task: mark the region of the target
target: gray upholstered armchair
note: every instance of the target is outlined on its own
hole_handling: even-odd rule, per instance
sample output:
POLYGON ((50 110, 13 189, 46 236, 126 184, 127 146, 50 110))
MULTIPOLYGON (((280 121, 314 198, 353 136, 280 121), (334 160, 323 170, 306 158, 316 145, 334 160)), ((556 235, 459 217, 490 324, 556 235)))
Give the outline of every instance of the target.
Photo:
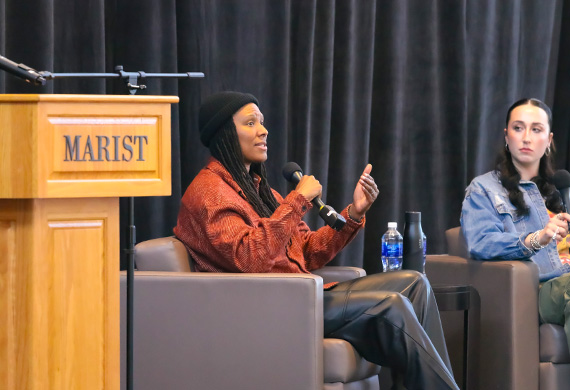
MULTIPOLYGON (((538 270, 536 265, 529 261, 481 261, 469 259, 464 239, 459 227, 446 231, 449 255, 431 255, 427 257, 426 272, 432 284, 471 284, 478 290, 480 298, 480 332, 479 359, 474 366, 479 366, 474 374, 478 380, 480 389, 515 390, 560 390, 570 388, 570 357, 565 334, 561 326, 546 324, 539 324, 537 299, 538 283, 538 270)), ((448 347, 452 356, 453 349, 462 346, 462 324, 452 318, 447 319, 442 314, 442 319, 448 347)))
MULTIPOLYGON (((167 237, 142 242, 136 246, 136 266, 134 293, 134 387, 138 390, 153 389, 225 390, 229 389, 260 390, 379 389, 377 375, 381 368, 362 359, 350 344, 342 340, 323 338, 322 284, 330 280, 346 280, 365 275, 363 270, 351 267, 326 267, 316 275, 284 274, 244 274, 192 272, 190 259, 184 245, 174 237, 167 237)), ((125 322, 126 276, 121 276, 121 319, 125 322)), ((121 361, 125 365, 125 326, 122 326, 121 361)), ((122 374, 121 383, 123 389, 125 380, 122 374)))

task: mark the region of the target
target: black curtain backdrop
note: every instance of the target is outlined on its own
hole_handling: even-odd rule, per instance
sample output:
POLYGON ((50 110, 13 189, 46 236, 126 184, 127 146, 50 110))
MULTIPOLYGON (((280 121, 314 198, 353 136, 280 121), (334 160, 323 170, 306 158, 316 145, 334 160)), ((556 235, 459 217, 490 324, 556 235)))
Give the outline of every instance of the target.
MULTIPOLYGON (((269 132, 269 181, 282 194, 292 189, 280 175, 286 161, 295 161, 324 184, 324 200, 339 211, 351 201, 353 189, 364 166, 370 161, 381 195, 368 214, 366 228, 333 263, 365 267, 369 273, 380 272, 380 239, 390 221, 397 221, 402 232, 405 210, 422 211, 422 226, 428 238, 428 253, 445 253, 444 230, 458 225, 464 189, 472 178, 491 169, 498 151, 502 147, 505 110, 516 99, 527 96, 542 99, 553 107, 558 167, 568 169, 570 154, 570 4, 558 0, 167 0, 0 0, 0 54, 16 62, 51 72, 112 72, 117 64, 129 71, 164 72, 204 71, 204 80, 147 80, 144 94, 179 95, 180 103, 172 108, 172 197, 136 198, 137 241, 172 234, 182 193, 210 155, 198 140, 197 113, 201 99, 214 92, 228 89, 254 93, 258 97, 269 132)), ((75 93, 114 94, 127 93, 121 81, 58 79, 39 89, 0 71, 0 93, 75 93)), ((306 219, 314 229, 323 225, 313 211, 306 219)))

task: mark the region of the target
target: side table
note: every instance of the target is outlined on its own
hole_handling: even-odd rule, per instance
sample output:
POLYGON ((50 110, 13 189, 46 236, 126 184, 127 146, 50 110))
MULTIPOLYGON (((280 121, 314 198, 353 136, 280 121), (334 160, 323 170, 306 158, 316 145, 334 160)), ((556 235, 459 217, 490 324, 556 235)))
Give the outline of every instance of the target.
POLYGON ((477 379, 474 374, 477 370, 478 354, 480 311, 480 298, 476 289, 470 285, 431 285, 440 311, 464 311, 463 324, 464 324, 463 341, 463 390, 472 390, 477 389, 477 379))

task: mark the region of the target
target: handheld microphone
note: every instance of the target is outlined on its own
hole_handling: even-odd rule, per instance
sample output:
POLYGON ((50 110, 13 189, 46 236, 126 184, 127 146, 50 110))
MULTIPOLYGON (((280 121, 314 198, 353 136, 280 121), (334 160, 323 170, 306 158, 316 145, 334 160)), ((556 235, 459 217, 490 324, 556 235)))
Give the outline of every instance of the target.
MULTIPOLYGON (((342 229, 346 222, 345 218, 334 210, 330 205, 326 205, 318 196, 311 201, 315 206, 319 208, 319 215, 325 222, 330 227, 338 231, 342 229)), ((294 162, 289 162, 284 165, 282 172, 287 181, 297 184, 301 179, 303 175, 302 170, 298 164, 294 162)))
POLYGON ((566 170, 557 170, 552 178, 553 183, 557 189, 560 193, 567 213, 570 209, 570 173, 566 170))
POLYGON ((35 70, 23 64, 18 64, 0 55, 0 68, 11 74, 16 76, 26 81, 35 85, 46 85, 46 79, 39 73, 35 70))

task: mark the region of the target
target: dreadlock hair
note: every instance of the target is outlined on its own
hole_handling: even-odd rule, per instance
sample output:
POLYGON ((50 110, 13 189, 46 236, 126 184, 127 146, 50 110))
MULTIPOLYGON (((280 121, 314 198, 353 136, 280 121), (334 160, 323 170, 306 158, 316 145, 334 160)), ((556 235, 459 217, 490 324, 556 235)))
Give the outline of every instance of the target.
POLYGON ((232 117, 218 130, 210 142, 209 148, 211 155, 219 161, 225 167, 242 190, 247 200, 260 217, 265 218, 270 217, 279 205, 272 192, 267 180, 267 173, 264 163, 252 163, 248 172, 245 167, 236 128, 232 117), (256 190, 253 179, 253 174, 257 174, 260 178, 259 192, 256 190))
MULTIPOLYGON (((529 214, 530 210, 529 206, 524 202, 523 194, 519 188, 521 177, 513 163, 511 153, 506 146, 499 155, 496 164, 496 169, 503 187, 507 189, 510 202, 516 207, 516 212, 518 216, 525 216, 529 214)), ((553 152, 555 152, 554 142, 551 142, 552 153, 542 155, 540 160, 538 176, 531 179, 537 186, 545 202, 547 209, 556 213, 563 212, 564 208, 561 197, 552 182, 552 178, 554 174, 553 152)), ((508 128, 511 113, 513 109, 519 106, 529 104, 543 109, 547 115, 550 129, 552 124, 552 116, 550 108, 540 100, 532 98, 525 98, 514 103, 508 110, 506 120, 506 127, 508 128)))

